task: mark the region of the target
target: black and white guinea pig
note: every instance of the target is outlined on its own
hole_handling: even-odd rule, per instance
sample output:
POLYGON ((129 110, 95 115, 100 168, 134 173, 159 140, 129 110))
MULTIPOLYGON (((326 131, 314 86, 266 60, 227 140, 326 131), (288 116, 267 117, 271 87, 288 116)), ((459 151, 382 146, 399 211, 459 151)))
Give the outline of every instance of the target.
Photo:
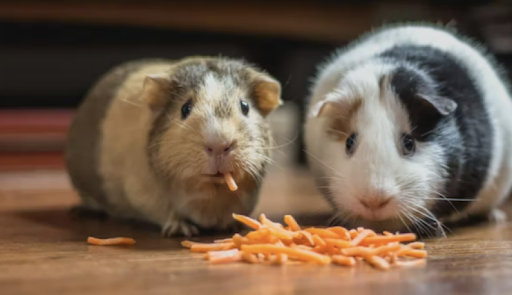
POLYGON ((368 227, 378 230, 411 231, 424 236, 445 236, 445 228, 473 220, 502 221, 507 217, 496 208, 508 197, 512 183, 512 103, 510 93, 501 70, 493 59, 479 45, 447 28, 428 24, 394 24, 368 33, 341 50, 322 65, 312 87, 305 127, 305 142, 309 165, 319 188, 335 210, 334 219, 347 225, 368 227))

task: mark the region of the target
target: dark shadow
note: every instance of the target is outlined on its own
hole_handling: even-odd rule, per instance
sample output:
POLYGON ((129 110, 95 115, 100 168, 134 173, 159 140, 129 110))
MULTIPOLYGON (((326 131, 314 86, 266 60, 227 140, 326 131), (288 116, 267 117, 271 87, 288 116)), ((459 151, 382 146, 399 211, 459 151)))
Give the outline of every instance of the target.
MULTIPOLYGON (((135 220, 131 220, 119 219, 110 217, 103 213, 79 210, 75 207, 58 208, 4 212, 4 217, 12 216, 15 218, 20 218, 28 222, 27 227, 44 225, 52 228, 66 231, 59 240, 74 241, 72 242, 81 241, 86 242, 88 236, 100 238, 119 237, 129 237, 134 238, 137 242, 133 249, 140 250, 157 250, 182 248, 181 241, 187 239, 195 241, 208 242, 212 242, 213 240, 231 237, 236 231, 222 231, 209 229, 200 229, 201 233, 200 237, 187 238, 183 236, 168 238, 162 237, 160 233, 160 227, 153 224, 135 220)), ((244 234, 248 231, 240 228, 236 230, 244 234)), ((41 243, 40 237, 34 236, 41 243)), ((54 242, 49 237, 49 241, 54 242)))
MULTIPOLYGON (((140 222, 120 220, 111 218, 94 216, 78 216, 71 212, 70 208, 64 208, 31 210, 7 212, 3 213, 6 216, 11 215, 16 218, 20 218, 28 222, 27 227, 31 227, 31 223, 39 227, 42 225, 65 231, 62 235, 57 236, 59 242, 65 241, 74 242, 83 241, 85 244, 88 236, 100 238, 121 237, 127 237, 134 238, 137 242, 132 248, 135 250, 160 250, 181 248, 181 241, 185 239, 183 237, 167 238, 161 238, 159 227, 149 224, 140 222)), ((47 241, 54 243, 53 237, 46 237, 34 236, 32 231, 31 236, 26 238, 34 237, 39 242, 47 241)))
MULTIPOLYGON (((13 216, 13 219, 21 219, 27 222, 26 228, 46 226, 67 232, 58 237, 59 242, 64 240, 76 242, 81 241, 85 243, 88 236, 103 238, 124 236, 136 239, 137 243, 133 248, 137 250, 157 250, 182 248, 181 241, 188 239, 184 237, 163 238, 160 233, 160 227, 149 223, 133 220, 122 220, 110 217, 103 213, 78 211, 69 207, 2 212, 3 217, 13 216)), ((328 211, 321 213, 314 213, 292 214, 299 224, 308 227, 313 226, 322 227, 335 225, 328 223, 332 216, 328 211)), ((194 241, 211 242, 215 239, 231 237, 235 231, 221 231, 209 229, 201 229, 201 236, 189 239, 194 241)), ((456 231, 462 227, 485 223, 485 221, 475 217, 468 222, 462 222, 462 224, 450 225, 451 230, 456 231)), ((270 214, 266 216, 273 221, 283 223, 284 214, 270 214)), ((41 236, 34 235, 33 231, 26 231, 31 233, 23 238, 33 238, 41 242, 41 236)), ((236 231, 245 234, 248 229, 237 228, 236 231)), ((510 201, 505 211, 510 214, 511 205, 510 201)), ((51 236, 42 240, 55 242, 51 236)), ((447 235, 453 235, 448 230, 447 235)), ((421 233, 415 233, 421 238, 421 233)), ((24 234, 20 231, 19 236, 24 234)))

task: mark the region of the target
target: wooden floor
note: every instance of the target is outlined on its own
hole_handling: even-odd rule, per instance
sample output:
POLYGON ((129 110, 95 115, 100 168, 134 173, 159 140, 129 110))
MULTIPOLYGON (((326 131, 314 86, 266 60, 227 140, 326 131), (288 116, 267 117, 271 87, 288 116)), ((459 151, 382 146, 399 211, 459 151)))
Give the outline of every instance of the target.
MULTIPOLYGON (((276 267, 240 264, 211 266, 198 255, 194 255, 179 246, 181 239, 162 239, 157 231, 110 221, 73 219, 68 212, 68 207, 78 201, 69 186, 66 174, 62 170, 40 171, 17 170, 0 172, 0 294, 88 294, 100 295, 107 294, 223 294, 353 294, 512 294, 512 225, 472 228, 457 231, 454 236, 444 240, 428 241, 429 260, 426 268, 410 269, 395 269, 385 273, 365 266, 354 269, 335 266, 295 265, 276 267), (87 245, 85 241, 88 236, 106 237, 115 236, 130 236, 138 241, 133 248, 100 247, 87 245)), ((264 212, 272 217, 288 213, 306 216, 318 216, 316 223, 324 221, 322 212, 326 212, 327 206, 317 194, 307 173, 300 170, 282 168, 273 170, 265 183, 262 200, 255 213, 264 212)), ((208 241, 214 237, 205 237, 208 241)))

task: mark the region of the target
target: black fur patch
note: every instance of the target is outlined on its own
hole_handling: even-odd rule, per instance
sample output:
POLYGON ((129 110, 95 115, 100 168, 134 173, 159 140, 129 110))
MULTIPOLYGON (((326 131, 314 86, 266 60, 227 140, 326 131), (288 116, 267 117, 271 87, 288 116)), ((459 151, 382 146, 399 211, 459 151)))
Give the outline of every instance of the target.
MULTIPOLYGON (((395 64, 407 66, 398 68, 391 83, 401 101, 408 111, 410 120, 417 131, 413 135, 417 140, 434 141, 443 147, 447 161, 449 178, 443 194, 446 198, 475 199, 487 177, 487 172, 490 164, 493 139, 493 130, 483 100, 482 94, 468 75, 467 70, 451 55, 431 47, 407 45, 394 47, 382 53, 381 57, 395 64), (432 111, 432 107, 426 106, 419 102, 415 97, 418 91, 426 92, 451 99, 458 105, 455 111, 446 117, 441 116, 432 111), (426 73, 432 81, 423 78, 420 73, 426 73)), ((464 201, 458 202, 438 201, 431 210, 439 218, 446 216, 455 210, 460 211, 467 207, 470 203, 464 201)))
POLYGON ((392 75, 390 83, 393 90, 400 99, 402 104, 406 107, 409 115, 409 120, 414 129, 412 135, 417 141, 427 141, 432 140, 431 132, 437 125, 442 118, 442 116, 431 106, 427 104, 421 96, 436 95, 435 90, 420 74, 417 70, 416 70, 402 66, 396 69, 392 75))

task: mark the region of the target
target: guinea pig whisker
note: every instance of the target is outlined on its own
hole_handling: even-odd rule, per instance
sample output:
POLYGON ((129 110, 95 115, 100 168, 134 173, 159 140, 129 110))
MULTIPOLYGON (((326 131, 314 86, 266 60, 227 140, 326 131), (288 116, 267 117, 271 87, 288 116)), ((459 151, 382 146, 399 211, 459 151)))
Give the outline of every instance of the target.
POLYGON ((335 213, 329 218, 327 222, 327 226, 332 226, 333 224, 337 224, 341 219, 342 216, 337 212, 335 213))
MULTIPOLYGON (((422 206, 415 207, 413 206, 409 206, 408 208, 416 212, 421 215, 430 220, 438 222, 437 221, 437 219, 430 214, 429 215, 430 211, 422 206), (418 210, 418 208, 420 208, 428 212, 428 213, 418 210)), ((434 229, 430 224, 426 224, 433 229, 434 229)), ((420 219, 418 219, 418 220, 424 222, 420 219)))
POLYGON ((425 222, 421 219, 416 216, 411 211, 410 213, 411 206, 408 206, 405 208, 401 206, 400 207, 405 210, 404 214, 405 216, 418 231, 419 232, 426 235, 430 236, 430 231, 428 227, 430 227, 430 225, 425 222))
POLYGON ((334 219, 337 223, 345 223, 351 219, 354 218, 353 213, 349 212, 345 212, 339 211, 335 214, 334 219))
POLYGON ((271 164, 277 164, 277 162, 273 159, 270 157, 260 153, 256 153, 256 154, 259 158, 260 159, 264 160, 270 163, 271 164))
POLYGON ((424 206, 420 204, 412 202, 409 201, 410 206, 408 206, 408 208, 413 210, 419 214, 423 216, 429 220, 435 222, 433 223, 438 224, 438 228, 437 229, 435 228, 430 224, 420 219, 421 222, 424 223, 435 231, 438 230, 441 232, 443 237, 446 237, 446 233, 442 227, 442 223, 438 220, 432 212, 424 206), (423 212, 421 211, 419 210, 423 210, 423 212))
POLYGON ((343 177, 343 175, 337 171, 332 167, 327 164, 319 159, 318 157, 309 152, 305 149, 303 151, 308 154, 315 159, 320 163, 330 169, 336 174, 341 177, 343 177))
POLYGON ((420 231, 420 233, 424 234, 425 236, 430 237, 432 236, 431 231, 431 229, 435 231, 434 227, 430 229, 431 226, 420 218, 419 218, 413 214, 410 214, 410 219, 413 224, 414 227, 420 231))
POLYGON ((423 200, 435 200, 444 201, 467 202, 477 202, 480 200, 466 199, 448 198, 430 198, 426 197, 428 198, 420 198, 423 200))
POLYGON ((397 214, 398 217, 402 223, 407 229, 409 232, 413 232, 405 221, 401 215, 402 214, 403 214, 402 210, 400 210, 397 214))
POLYGON ((352 212, 345 212, 345 216, 343 216, 343 218, 342 222, 344 223, 348 223, 357 224, 360 217, 352 212))
MULTIPOLYGON (((423 226, 425 229, 427 236, 427 237, 432 238, 436 236, 437 229, 427 222, 425 220, 418 218, 417 220, 418 224, 423 224, 423 226)), ((444 234, 443 232, 443 236, 445 236, 444 234)))
POLYGON ((423 200, 434 200, 449 201, 453 201, 470 202, 476 202, 480 200, 466 199, 448 198, 438 198, 432 197, 434 198, 430 198, 426 197, 428 198, 420 198, 423 200))
POLYGON ((434 128, 420 135, 420 137, 423 137, 435 132, 436 132, 441 129, 440 125, 439 125, 434 128))
POLYGON ((191 131, 195 133, 198 133, 198 131, 176 118, 171 117, 170 114, 166 114, 167 118, 168 118, 169 122, 173 122, 178 125, 178 126, 191 131))
POLYGON ((257 167, 253 163, 249 162, 245 162, 245 163, 241 165, 237 163, 236 165, 242 170, 245 171, 253 178, 257 181, 260 182, 262 181, 262 177, 263 176, 259 175, 257 167))
POLYGON ((440 197, 445 200, 450 204, 457 214, 459 214, 460 213, 453 203, 449 200, 444 195, 439 193, 440 192, 432 191, 440 197))
POLYGON ((138 108, 142 107, 142 104, 138 104, 125 98, 121 98, 120 101, 121 101, 128 104, 138 107, 138 108))
POLYGON ((285 169, 273 159, 256 154, 256 156, 251 159, 245 159, 245 161, 235 161, 237 162, 248 167, 250 166, 256 172, 258 171, 257 167, 259 166, 260 162, 266 162, 268 165, 275 166, 283 170, 285 169), (255 163, 254 161, 259 161, 255 163))
POLYGON ((441 228, 441 229, 444 233, 444 229, 445 229, 451 233, 449 234, 452 234, 453 236, 454 233, 451 229, 442 223, 438 222, 440 223, 438 223, 441 228))
POLYGON ((290 145, 294 143, 298 138, 299 133, 297 132, 293 139, 291 140, 284 138, 287 142, 283 144, 279 145, 274 145, 270 147, 262 147, 262 149, 267 150, 272 150, 282 148, 290 145))

